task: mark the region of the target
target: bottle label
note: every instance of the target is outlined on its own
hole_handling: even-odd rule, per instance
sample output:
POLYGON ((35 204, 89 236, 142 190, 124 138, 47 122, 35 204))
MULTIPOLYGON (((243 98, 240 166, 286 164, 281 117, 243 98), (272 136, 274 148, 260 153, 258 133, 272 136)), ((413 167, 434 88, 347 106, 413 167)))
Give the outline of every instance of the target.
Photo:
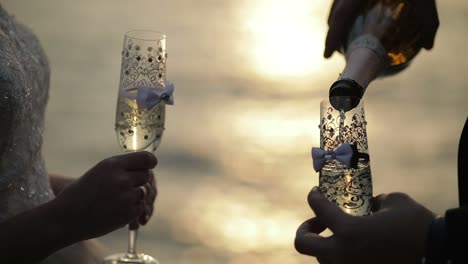
POLYGON ((349 46, 347 50, 347 58, 355 49, 362 48, 366 48, 373 51, 381 60, 383 64, 384 65, 388 65, 388 58, 386 49, 384 47, 378 39, 374 36, 370 34, 367 34, 360 36, 352 41, 349 46))

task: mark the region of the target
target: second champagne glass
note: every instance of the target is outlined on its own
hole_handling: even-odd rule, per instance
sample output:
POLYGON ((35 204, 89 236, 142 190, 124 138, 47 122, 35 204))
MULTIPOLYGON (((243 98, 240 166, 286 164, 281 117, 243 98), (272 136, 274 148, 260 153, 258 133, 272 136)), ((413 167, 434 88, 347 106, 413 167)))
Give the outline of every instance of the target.
MULTIPOLYGON (((117 134, 119 145, 123 152, 149 151, 154 152, 160 144, 164 129, 165 117, 165 104, 171 103, 173 88, 171 84, 166 86, 166 36, 158 32, 137 30, 125 33, 121 69, 119 91, 117 105, 115 130, 117 134)), ((138 263, 151 264, 158 264, 157 260, 150 256, 136 251, 136 242, 138 229, 130 229, 128 251, 124 253, 116 254, 106 257, 103 263, 107 264, 138 263)))
MULTIPOLYGON (((328 156, 319 171, 319 187, 322 193, 330 200, 336 204, 346 212, 352 215, 360 216, 370 214, 372 194, 372 182, 368 147, 365 115, 364 111, 363 100, 350 101, 359 103, 352 108, 347 103, 338 104, 345 106, 346 110, 335 108, 328 98, 321 102, 320 115, 320 146, 324 157, 328 156), (351 166, 347 166, 336 158, 340 155, 347 156, 343 146, 349 147, 349 161, 351 166)), ((340 99, 346 103, 348 99, 348 96, 340 99)))

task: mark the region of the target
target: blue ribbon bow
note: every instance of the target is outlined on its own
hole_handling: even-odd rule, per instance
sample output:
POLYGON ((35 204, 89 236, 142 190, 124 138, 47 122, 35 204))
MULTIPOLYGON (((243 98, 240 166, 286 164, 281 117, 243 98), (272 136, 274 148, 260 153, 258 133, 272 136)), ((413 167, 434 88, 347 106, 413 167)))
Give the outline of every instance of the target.
POLYGON ((352 165, 355 152, 352 145, 348 143, 344 143, 338 147, 333 151, 326 151, 320 148, 313 147, 311 152, 313 160, 313 166, 315 171, 317 172, 322 169, 326 162, 326 161, 335 159, 342 163, 347 167, 350 168, 352 165))
POLYGON ((157 104, 163 101, 167 104, 172 105, 174 104, 173 91, 174 93, 174 85, 171 83, 167 83, 163 91, 158 91, 150 87, 142 86, 137 88, 138 91, 136 100, 139 110, 147 109, 148 110, 153 108, 157 104))

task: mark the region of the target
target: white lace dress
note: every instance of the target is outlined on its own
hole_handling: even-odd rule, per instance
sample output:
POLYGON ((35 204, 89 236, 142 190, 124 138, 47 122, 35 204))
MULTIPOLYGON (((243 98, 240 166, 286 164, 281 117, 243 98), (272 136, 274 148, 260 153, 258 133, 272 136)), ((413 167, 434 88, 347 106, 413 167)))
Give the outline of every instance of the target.
MULTIPOLYGON (((41 151, 45 108, 47 103, 49 86, 49 68, 46 56, 37 38, 24 26, 17 22, 15 18, 8 14, 0 4, 0 222, 23 211, 33 208, 54 198, 49 181, 41 151)), ((79 243, 56 253, 42 263, 99 263, 101 257, 94 245, 87 243, 79 243)))

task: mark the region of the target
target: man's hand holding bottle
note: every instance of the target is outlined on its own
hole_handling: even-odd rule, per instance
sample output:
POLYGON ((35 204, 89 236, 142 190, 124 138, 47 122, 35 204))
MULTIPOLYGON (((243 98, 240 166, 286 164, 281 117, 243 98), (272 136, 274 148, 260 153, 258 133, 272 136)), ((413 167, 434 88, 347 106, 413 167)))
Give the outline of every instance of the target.
MULTIPOLYGON (((329 29, 326 38, 324 57, 328 58, 332 55, 334 51, 339 51, 340 47, 347 37, 350 29, 363 6, 374 0, 334 0, 331 9, 328 21, 329 29)), ((439 26, 439 19, 435 0, 413 0, 416 17, 415 18, 420 25, 421 39, 421 46, 428 50, 433 48, 435 36, 439 26)))

